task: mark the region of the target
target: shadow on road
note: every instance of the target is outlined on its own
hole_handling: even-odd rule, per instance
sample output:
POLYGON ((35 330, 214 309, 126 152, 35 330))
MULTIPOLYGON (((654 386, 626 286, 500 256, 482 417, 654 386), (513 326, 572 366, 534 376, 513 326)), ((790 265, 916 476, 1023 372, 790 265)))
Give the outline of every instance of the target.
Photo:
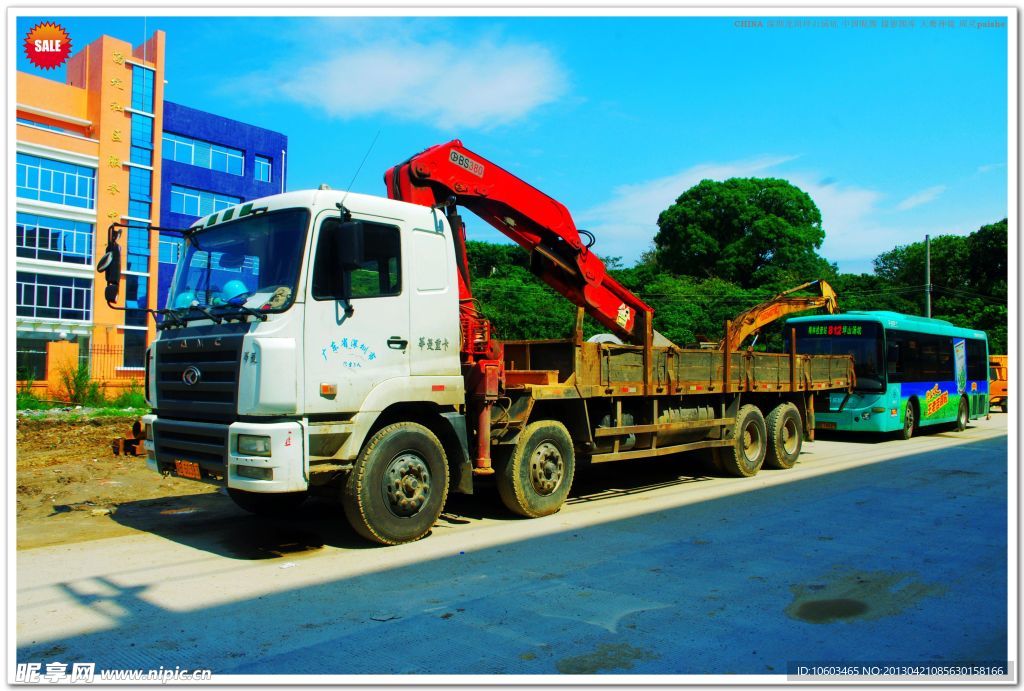
MULTIPOLYGON (((111 566, 93 578, 51 585, 104 623, 89 631, 53 640, 21 641, 16 660, 48 662, 46 652, 59 649, 63 659, 96 661, 98 669, 178 665, 237 674, 608 673, 663 674, 782 674, 793 660, 867 662, 896 661, 944 664, 960 660, 1005 660, 1007 641, 1006 437, 908 456, 646 513, 641 501, 629 517, 515 538, 462 552, 455 534, 377 554, 349 534, 335 508, 311 503, 295 521, 253 524, 253 518, 229 513, 174 529, 149 528, 158 534, 231 558, 266 559, 334 544, 355 550, 344 559, 305 560, 289 571, 220 571, 214 604, 189 607, 181 596, 165 606, 167 580, 152 574, 149 588, 111 566), (231 597, 232 583, 263 574, 259 594, 231 597), (82 595, 89 580, 103 580, 108 595, 82 595), (308 527, 336 515, 335 527, 308 527), (347 577, 332 576, 331 569, 346 569, 347 577)), ((696 482, 677 468, 652 469, 631 490, 655 484, 696 482)), ((182 575, 180 588, 200 587, 208 581, 182 575)), ((538 528, 560 525, 558 515, 537 521, 538 528)), ((38 605, 55 612, 53 599, 38 605)))

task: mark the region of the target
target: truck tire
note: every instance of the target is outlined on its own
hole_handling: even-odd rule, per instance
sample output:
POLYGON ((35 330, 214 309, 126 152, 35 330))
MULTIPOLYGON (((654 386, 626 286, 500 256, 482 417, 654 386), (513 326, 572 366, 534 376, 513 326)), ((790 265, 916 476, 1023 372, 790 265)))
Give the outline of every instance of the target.
POLYGON ((565 501, 574 478, 574 447, 566 427, 560 422, 548 420, 529 423, 521 433, 514 450, 496 466, 496 482, 502 502, 513 512, 526 517, 539 517, 556 513, 565 501))
POLYGON ((966 397, 962 396, 959 403, 957 416, 955 424, 956 431, 961 432, 966 430, 969 420, 969 405, 966 397))
POLYGON ((719 465, 726 474, 737 477, 750 477, 757 474, 764 461, 768 444, 765 421, 759 409, 752 405, 746 405, 741 407, 737 414, 733 435, 734 445, 730 447, 715 447, 713 451, 719 465))
POLYGON ((417 540, 427 535, 442 512, 449 486, 449 470, 443 447, 437 437, 425 426, 412 422, 402 422, 386 426, 373 435, 361 452, 343 487, 342 504, 349 522, 357 533, 368 540, 387 545, 394 545, 417 540))
POLYGON ((903 440, 910 440, 917 429, 917 405, 915 399, 909 399, 905 407, 903 428, 901 433, 903 440))
POLYGON ((764 465, 769 468, 782 469, 792 468, 796 463, 800 454, 802 446, 802 423, 800 414, 796 406, 790 402, 777 405, 768 415, 766 419, 766 427, 768 442, 764 465))
POLYGON ((256 515, 267 517, 287 518, 291 516, 294 512, 307 498, 307 492, 272 493, 257 493, 231 488, 226 489, 229 496, 239 508, 256 515))

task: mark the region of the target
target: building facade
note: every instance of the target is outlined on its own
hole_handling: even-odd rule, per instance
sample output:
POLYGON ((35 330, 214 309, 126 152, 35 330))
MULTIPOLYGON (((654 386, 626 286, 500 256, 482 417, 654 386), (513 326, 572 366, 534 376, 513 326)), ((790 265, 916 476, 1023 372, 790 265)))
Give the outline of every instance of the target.
MULTIPOLYGON (((285 191, 285 165, 287 154, 287 138, 283 134, 165 101, 162 155, 161 198, 168 201, 162 206, 159 226, 171 228, 187 228, 199 217, 241 202, 285 191)), ((182 240, 164 233, 159 246, 158 304, 164 308, 169 286, 180 251, 182 240)))
POLYGON ((287 140, 284 135, 164 101, 165 33, 158 31, 139 47, 104 35, 68 59, 65 84, 21 71, 16 76, 16 284, 15 311, 18 379, 54 380, 57 374, 47 363, 47 354, 58 346, 65 362, 68 342, 77 343, 80 362, 89 362, 94 380, 131 380, 143 374, 145 348, 155 334, 155 326, 145 310, 162 308, 181 240, 156 234, 150 226, 182 228, 215 209, 284 190, 287 140), (105 249, 108 226, 115 221, 126 225, 119 239, 124 265, 117 307, 112 309, 103 298, 104 277, 95 271, 96 259, 105 249))

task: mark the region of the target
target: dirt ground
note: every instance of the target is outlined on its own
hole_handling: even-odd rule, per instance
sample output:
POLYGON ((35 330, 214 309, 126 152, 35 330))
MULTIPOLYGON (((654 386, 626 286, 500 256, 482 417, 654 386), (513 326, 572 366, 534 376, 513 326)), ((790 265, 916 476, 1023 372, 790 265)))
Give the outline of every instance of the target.
POLYGON ((141 512, 155 515, 195 512, 199 504, 211 501, 218 505, 231 505, 230 500, 219 495, 215 487, 195 482, 157 475, 147 468, 143 456, 114 456, 111 445, 112 439, 130 434, 131 419, 65 420, 48 416, 44 418, 18 418, 16 439, 16 512, 18 549, 124 535, 142 528, 141 522, 119 520, 141 512))

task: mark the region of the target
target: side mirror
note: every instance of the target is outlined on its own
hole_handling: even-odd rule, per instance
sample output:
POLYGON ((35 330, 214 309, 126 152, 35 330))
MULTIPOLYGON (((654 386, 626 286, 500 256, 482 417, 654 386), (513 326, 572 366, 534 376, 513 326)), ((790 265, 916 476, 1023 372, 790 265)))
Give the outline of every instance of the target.
POLYGON ((364 259, 365 230, 362 221, 347 221, 341 223, 337 228, 335 238, 336 261, 340 269, 350 271, 362 266, 364 259))
POLYGON ((107 284, 104 291, 105 300, 109 303, 115 303, 118 297, 121 274, 121 255, 120 248, 115 241, 108 242, 106 253, 102 256, 97 265, 97 271, 104 273, 107 284))

